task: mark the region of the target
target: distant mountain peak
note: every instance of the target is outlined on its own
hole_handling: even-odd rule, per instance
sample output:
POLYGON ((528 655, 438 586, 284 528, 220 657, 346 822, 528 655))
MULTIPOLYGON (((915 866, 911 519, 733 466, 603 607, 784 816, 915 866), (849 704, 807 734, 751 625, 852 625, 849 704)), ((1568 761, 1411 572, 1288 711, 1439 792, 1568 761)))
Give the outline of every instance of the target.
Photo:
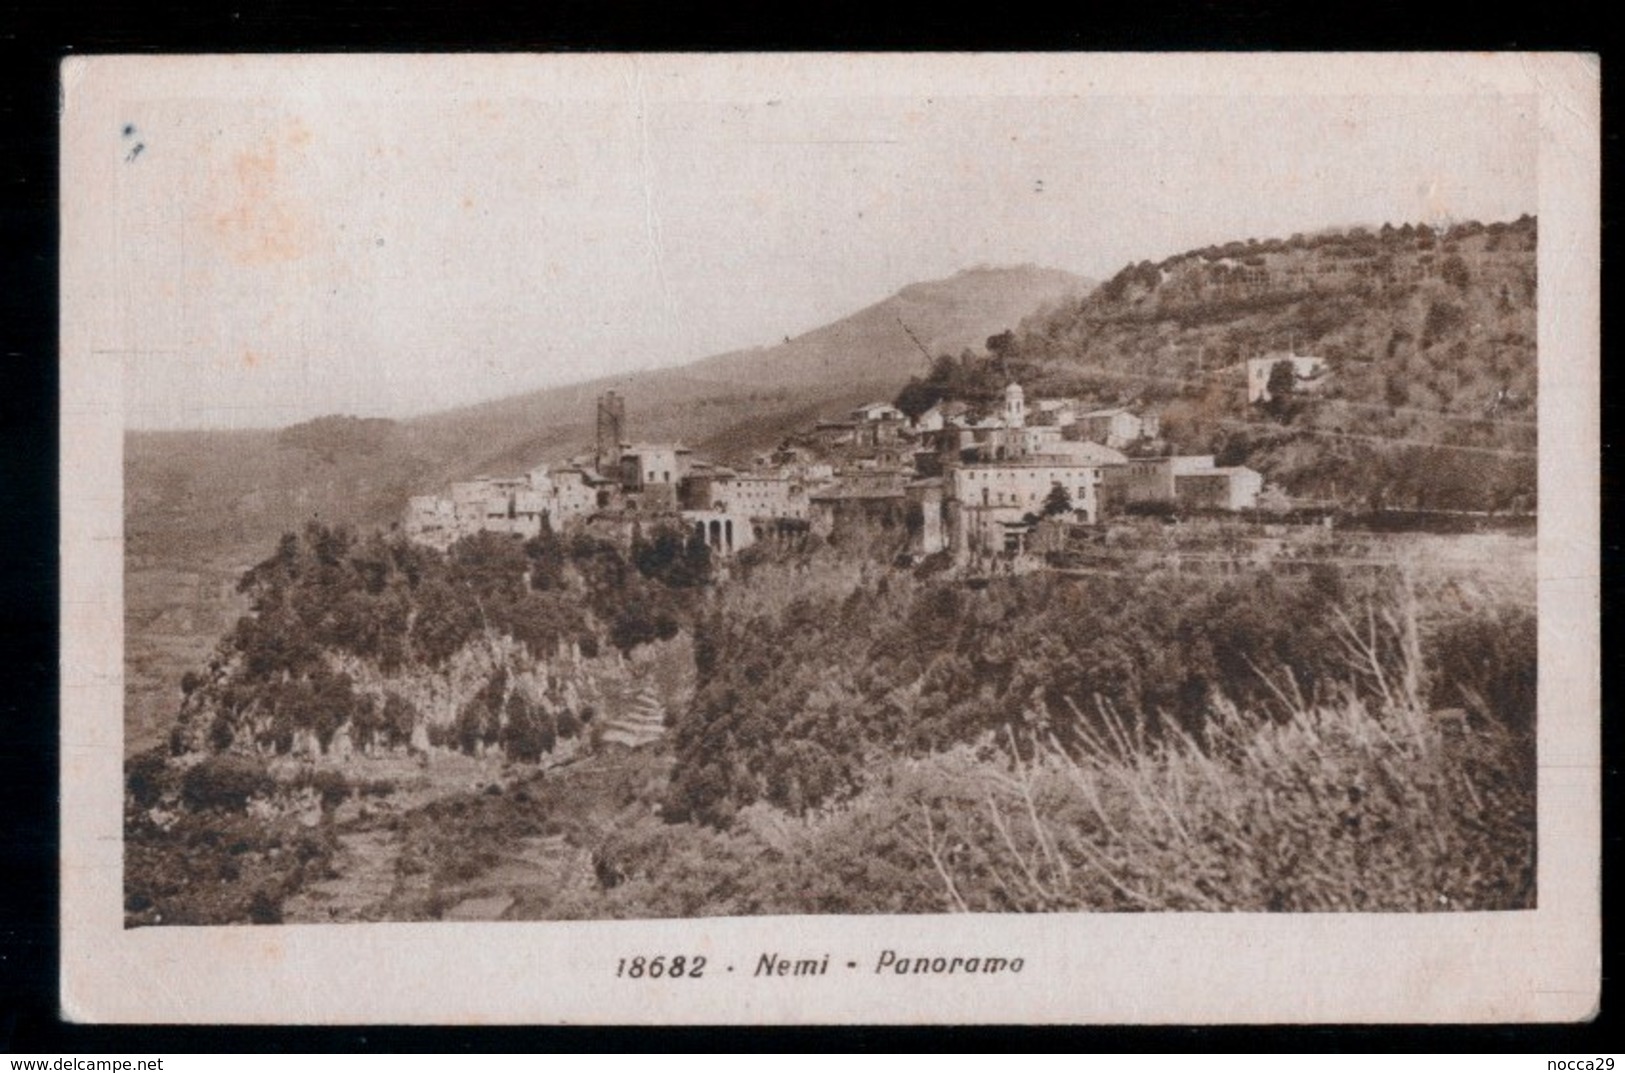
POLYGON ((1011 328, 1045 304, 1086 293, 1094 284, 1067 271, 1028 264, 1001 266, 981 264, 962 269, 947 278, 911 283, 892 295, 846 317, 773 346, 741 350, 700 361, 684 369, 695 376, 767 388, 837 381, 901 384, 927 367, 931 356, 981 348, 988 336, 1011 328))

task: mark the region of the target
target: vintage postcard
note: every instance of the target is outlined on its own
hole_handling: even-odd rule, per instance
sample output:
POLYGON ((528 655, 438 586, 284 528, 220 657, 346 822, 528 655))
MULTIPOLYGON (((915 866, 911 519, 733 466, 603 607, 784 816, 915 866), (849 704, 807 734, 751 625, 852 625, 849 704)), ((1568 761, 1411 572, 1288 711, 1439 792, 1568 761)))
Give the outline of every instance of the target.
POLYGON ((1576 1021, 1599 1001, 1598 61, 1577 55, 625 55, 80 57, 62 66, 63 1013, 85 1021, 278 1023, 1308 1023, 1576 1021))

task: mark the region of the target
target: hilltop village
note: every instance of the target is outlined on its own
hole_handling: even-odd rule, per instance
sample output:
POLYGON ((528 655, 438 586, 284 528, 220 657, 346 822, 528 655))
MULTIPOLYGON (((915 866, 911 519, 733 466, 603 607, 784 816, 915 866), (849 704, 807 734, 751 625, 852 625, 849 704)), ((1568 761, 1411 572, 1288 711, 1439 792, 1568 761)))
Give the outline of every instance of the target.
POLYGON ((1228 243, 1127 266, 1087 296, 988 340, 988 355, 1015 374, 1001 385, 979 376, 974 398, 950 394, 923 411, 903 398, 870 404, 788 436, 779 449, 732 466, 699 457, 681 444, 633 442, 623 399, 611 392, 599 399, 594 452, 518 476, 477 478, 411 501, 403 528, 415 539, 441 547, 482 529, 527 534, 585 524, 612 536, 653 520, 682 523, 723 558, 762 540, 806 531, 832 537, 861 524, 907 525, 910 557, 949 553, 958 561, 1042 551, 1059 523, 1091 527, 1120 512, 1199 514, 1252 509, 1265 481, 1256 468, 1217 465, 1214 456, 1173 454, 1192 423, 1222 408, 1243 424, 1242 406, 1270 408, 1281 431, 1239 455, 1306 503, 1402 504, 1414 510, 1523 511, 1531 488, 1535 219, 1526 215, 1507 223, 1396 226, 1228 243), (1084 397, 1029 397, 1015 378, 1040 376, 1046 367, 1063 371, 1066 389, 1084 397), (1092 377, 1129 379, 1143 387, 1133 397, 1086 387, 1092 377), (1303 434, 1337 441, 1347 452, 1299 448, 1290 439, 1303 434), (1197 401, 1195 389, 1223 385, 1224 402, 1197 401), (1313 401, 1302 421, 1292 421, 1293 404, 1313 401), (1297 352, 1299 336, 1311 339, 1312 355, 1297 352), (1270 407, 1278 386, 1292 398, 1270 407))
MULTIPOLYGON (((764 541, 811 533, 827 539, 865 528, 907 530, 907 553, 916 559, 948 552, 959 563, 1039 551, 1055 524, 1094 525, 1112 514, 1157 507, 1203 512, 1254 508, 1263 485, 1262 474, 1244 466, 1217 466, 1212 455, 1159 455, 1159 418, 1124 408, 1089 409, 1076 398, 1027 398, 1020 383, 1010 382, 992 413, 947 399, 912 420, 889 402, 866 405, 811 429, 739 468, 698 457, 683 444, 631 442, 624 398, 611 391, 597 398, 595 452, 513 477, 481 477, 453 484, 448 495, 413 496, 403 524, 409 538, 441 549, 477 531, 505 532, 525 537, 582 526, 606 537, 628 539, 638 526, 678 523, 722 558, 764 541)), ((1247 369, 1251 397, 1265 400, 1273 357, 1247 369)), ((1321 373, 1319 358, 1286 358, 1306 382, 1321 373)))

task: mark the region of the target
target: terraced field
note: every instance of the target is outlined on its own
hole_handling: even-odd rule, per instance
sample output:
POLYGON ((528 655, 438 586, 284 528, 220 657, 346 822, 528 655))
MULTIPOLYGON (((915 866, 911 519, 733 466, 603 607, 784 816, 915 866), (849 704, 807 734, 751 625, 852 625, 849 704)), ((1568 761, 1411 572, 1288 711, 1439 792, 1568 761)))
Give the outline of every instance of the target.
MULTIPOLYGON (((286 923, 334 923, 391 920, 434 920, 482 921, 570 916, 597 900, 593 851, 620 822, 649 817, 651 792, 663 784, 670 760, 658 747, 611 745, 601 754, 542 773, 512 779, 493 771, 469 788, 471 770, 453 763, 437 781, 445 784, 445 794, 424 801, 430 790, 423 785, 362 809, 347 805, 334 816, 339 846, 328 877, 310 883, 282 906, 286 923)), ((642 724, 631 718, 618 725, 612 737, 649 737, 659 709, 649 708, 642 724)))

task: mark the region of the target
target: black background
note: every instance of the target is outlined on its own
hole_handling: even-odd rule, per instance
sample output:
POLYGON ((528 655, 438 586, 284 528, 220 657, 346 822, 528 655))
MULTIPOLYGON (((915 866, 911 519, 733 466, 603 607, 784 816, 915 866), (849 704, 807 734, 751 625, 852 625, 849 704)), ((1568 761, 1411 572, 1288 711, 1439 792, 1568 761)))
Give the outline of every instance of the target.
MULTIPOLYGON (((57 247, 58 63, 68 55, 110 53, 462 51, 1301 50, 1584 50, 1604 56, 1604 179, 1610 175, 1618 142, 1601 5, 1438 6, 1382 0, 1354 6, 1239 2, 1034 6, 995 4, 905 6, 836 2, 679 7, 678 3, 534 2, 507 6, 470 3, 219 3, 195 8, 130 0, 122 4, 8 4, 1 15, 0 250, 7 270, 0 284, 0 474, 0 532, 5 552, 0 586, 0 816, 6 847, 0 865, 0 1051, 76 1054, 115 1052, 133 1056, 204 1051, 762 1050, 1027 1049, 1101 1051, 1518 1051, 1563 1058, 1607 1052, 1619 941, 1605 914, 1603 1011, 1593 1023, 1568 1026, 1109 1028, 1086 1027, 578 1029, 276 1028, 80 1026, 62 1023, 57 1003, 58 794, 57 247)), ((1617 652, 1611 618, 1612 569, 1621 545, 1611 518, 1617 373, 1603 365, 1604 653, 1617 652)), ((1604 755, 1605 892, 1613 889, 1618 855, 1618 722, 1613 717, 1614 673, 1605 658, 1604 755)), ((1604 197, 1604 307, 1611 290, 1616 215, 1604 197)))

